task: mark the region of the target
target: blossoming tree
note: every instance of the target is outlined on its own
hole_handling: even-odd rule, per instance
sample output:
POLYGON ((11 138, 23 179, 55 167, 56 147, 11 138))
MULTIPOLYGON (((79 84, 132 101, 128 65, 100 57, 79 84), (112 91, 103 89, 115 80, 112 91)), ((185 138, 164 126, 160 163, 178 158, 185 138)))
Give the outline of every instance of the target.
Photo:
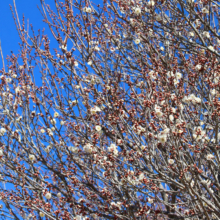
POLYGON ((88 0, 54 0, 57 11, 53 11, 45 1, 41 0, 41 10, 43 18, 52 33, 39 32, 36 36, 34 31, 30 34, 25 28, 24 19, 20 23, 16 7, 13 8, 13 14, 21 41, 21 54, 8 56, 1 70, 0 95, 1 102, 0 117, 0 160, 2 217, 16 219, 133 219, 220 219, 219 168, 219 140, 220 136, 219 125, 220 96, 219 79, 220 74, 219 51, 220 37, 218 33, 219 23, 219 2, 215 0, 153 0, 148 1, 130 0, 100 0, 100 5, 88 0), (52 37, 57 43, 57 47, 52 48, 51 43, 52 37))

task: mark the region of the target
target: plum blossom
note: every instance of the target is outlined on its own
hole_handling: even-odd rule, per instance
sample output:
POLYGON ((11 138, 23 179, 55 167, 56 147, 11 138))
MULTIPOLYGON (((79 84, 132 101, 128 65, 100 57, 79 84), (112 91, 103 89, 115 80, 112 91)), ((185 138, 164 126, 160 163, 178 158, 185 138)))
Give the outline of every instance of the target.
POLYGON ((162 117, 163 115, 162 110, 161 112, 161 107, 160 107, 156 105, 155 108, 155 113, 157 117, 162 117))
POLYGON ((93 10, 89 7, 84 7, 83 10, 83 12, 91 13, 92 11, 93 10))
POLYGON ((5 128, 1 128, 0 131, 0 136, 2 136, 6 133, 6 129, 5 128))
POLYGON ((56 123, 56 119, 54 118, 55 119, 51 119, 50 121, 52 125, 55 125, 56 123))
POLYGON ((46 153, 49 153, 52 148, 51 144, 50 146, 49 144, 45 150, 46 153))
POLYGON ((204 137, 205 137, 206 132, 201 128, 203 127, 197 126, 199 127, 195 127, 193 131, 193 138, 197 140, 198 141, 202 139, 204 137))
POLYGON ((137 6, 134 10, 134 11, 136 15, 140 15, 141 13, 141 9, 138 7, 137 6))
POLYGON ((210 33, 208 31, 204 31, 203 34, 204 37, 209 38, 210 38, 210 33))
POLYGON ((172 163, 173 165, 175 161, 173 159, 169 159, 168 162, 168 163, 172 165, 172 163))
POLYGON ((55 112, 54 114, 54 118, 57 118, 59 115, 59 113, 55 112))
POLYGON ((92 110, 90 110, 92 114, 96 114, 97 112, 101 112, 101 109, 99 107, 95 106, 92 108, 90 109, 92 110))
POLYGON ((156 79, 157 73, 158 72, 154 72, 152 69, 148 74, 149 75, 151 79, 156 79))
POLYGON ((50 194, 49 192, 45 194, 45 196, 47 199, 51 199, 52 196, 51 193, 50 194))
POLYGON ((46 215, 42 212, 39 213, 40 217, 44 217, 46 215))
POLYGON ((213 88, 210 92, 212 96, 216 95, 216 90, 214 89, 213 88))
POLYGON ((173 71, 168 71, 167 74, 168 78, 175 76, 174 75, 173 71))
POLYGON ((86 63, 90 66, 92 65, 92 61, 91 60, 86 63))
POLYGON ((176 79, 181 79, 182 78, 182 74, 179 72, 177 72, 176 75, 176 79))
POLYGON ((152 198, 148 198, 148 203, 151 204, 152 204, 154 200, 152 198))
POLYGON ((61 198, 62 194, 59 192, 58 194, 57 192, 57 197, 60 198, 61 198))
POLYGON ((214 51, 214 47, 211 45, 207 47, 209 48, 208 49, 212 51, 214 51))
POLYGON ((79 151, 77 147, 75 147, 71 146, 70 148, 69 146, 69 150, 73 153, 78 153, 78 151, 79 151))
POLYGON ((201 70, 202 66, 199 64, 198 65, 197 64, 195 68, 197 71, 201 70))
POLYGON ((208 159, 206 160, 211 160, 215 158, 213 154, 208 154, 206 158, 208 159))
POLYGON ((201 8, 203 9, 201 10, 203 14, 208 14, 209 12, 209 10, 208 9, 204 7, 205 8, 201 8))
POLYGON ((76 68, 78 65, 79 65, 77 61, 74 61, 73 64, 76 68))
POLYGON ((139 176, 139 180, 142 181, 145 177, 144 173, 141 173, 139 176))
POLYGON ((136 38, 138 39, 135 39, 135 44, 139 44, 140 43, 140 39, 136 38))
POLYGON ((60 124, 62 127, 65 123, 66 122, 62 120, 60 123, 60 124))
POLYGON ((91 144, 89 143, 87 143, 83 148, 83 150, 87 153, 92 153, 92 151, 93 149, 91 144))
POLYGON ((30 153, 29 158, 32 162, 33 161, 35 160, 35 155, 31 154, 30 153))
POLYGON ((174 116, 173 115, 169 115, 170 122, 171 121, 175 120, 174 119, 174 116))
POLYGON ((111 144, 108 148, 108 151, 111 152, 116 156, 118 155, 118 153, 117 146, 115 144, 111 144))
POLYGON ((98 126, 95 126, 96 131, 100 132, 102 130, 101 126, 97 125, 98 126))
POLYGON ((155 4, 156 3, 152 0, 151 0, 147 3, 149 4, 147 5, 153 7, 155 4))
POLYGON ((167 140, 167 135, 165 134, 162 134, 158 135, 158 141, 163 144, 165 144, 167 140))
POLYGON ((139 135, 144 132, 145 132, 145 128, 141 127, 143 126, 137 125, 139 126, 134 125, 132 128, 133 128, 134 132, 138 134, 139 135))
POLYGON ((189 36, 191 37, 194 37, 194 32, 189 32, 189 36))

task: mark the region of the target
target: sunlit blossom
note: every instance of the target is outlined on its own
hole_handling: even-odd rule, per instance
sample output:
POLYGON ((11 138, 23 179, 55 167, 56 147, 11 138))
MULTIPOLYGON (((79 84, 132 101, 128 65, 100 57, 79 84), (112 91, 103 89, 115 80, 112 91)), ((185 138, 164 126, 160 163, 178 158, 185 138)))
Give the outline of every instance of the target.
POLYGON ((172 165, 172 163, 173 165, 175 161, 173 159, 169 159, 168 162, 168 163, 172 165))
POLYGON ((201 11, 203 12, 201 13, 208 14, 209 12, 209 10, 208 9, 204 7, 204 9, 203 7, 201 11))
POLYGON ((118 155, 118 153, 117 146, 115 144, 111 144, 108 148, 108 151, 114 153, 114 155, 118 155))
POLYGON ((101 129, 101 126, 97 125, 98 126, 95 126, 96 131, 99 131, 97 132, 101 131, 102 127, 101 129))
POLYGON ((158 136, 158 139, 160 143, 165 144, 167 140, 167 138, 166 134, 162 134, 158 136))
POLYGON ((201 70, 202 66, 199 64, 198 65, 197 64, 195 68, 197 71, 201 70))
POLYGON ((54 118, 57 118, 59 115, 59 113, 55 112, 54 114, 54 118))
POLYGON ((92 146, 89 142, 88 144, 86 144, 83 148, 86 153, 92 153, 92 149, 93 151, 92 146))
POLYGON ((6 133, 6 129, 5 128, 1 128, 0 131, 0 136, 2 136, 6 133))
POLYGON ((135 44, 139 44, 140 43, 140 39, 135 39, 135 44))
POLYGON ((30 153, 29 158, 32 162, 33 161, 35 160, 35 155, 31 154, 30 153))
POLYGON ((42 212, 39 213, 40 217, 44 217, 46 215, 42 212))
POLYGON ((136 7, 134 11, 136 15, 140 15, 141 13, 141 9, 138 7, 136 7))
POLYGON ((207 160, 211 160, 215 158, 213 154, 208 154, 207 156, 207 160))
POLYGON ((45 194, 45 196, 47 199, 51 199, 52 196, 51 193, 50 194, 49 192, 45 194))

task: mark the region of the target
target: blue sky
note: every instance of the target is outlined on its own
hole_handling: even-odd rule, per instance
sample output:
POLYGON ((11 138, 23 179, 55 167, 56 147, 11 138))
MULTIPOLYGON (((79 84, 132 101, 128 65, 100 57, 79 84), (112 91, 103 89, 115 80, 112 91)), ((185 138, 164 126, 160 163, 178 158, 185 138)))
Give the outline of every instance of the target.
MULTIPOLYGON (((9 55, 12 51, 16 54, 18 53, 19 47, 18 43, 20 42, 20 41, 16 28, 12 15, 9 5, 9 4, 13 6, 13 0, 6 0, 0 2, 0 38, 4 56, 9 55)), ((40 6, 40 0, 16 0, 16 4, 18 13, 19 15, 20 21, 21 23, 23 15, 25 15, 25 21, 29 20, 29 24, 33 24, 34 30, 37 31, 38 29, 42 29, 47 26, 42 20, 42 17, 39 10, 38 11, 37 5, 40 6)), ((2 62, 0 59, 0 68, 2 68, 2 62)))

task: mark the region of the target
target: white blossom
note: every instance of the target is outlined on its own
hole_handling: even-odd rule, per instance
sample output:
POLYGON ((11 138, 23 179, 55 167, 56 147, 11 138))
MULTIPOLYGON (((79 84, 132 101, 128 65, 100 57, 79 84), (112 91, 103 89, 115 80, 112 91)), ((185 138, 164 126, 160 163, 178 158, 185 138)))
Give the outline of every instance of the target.
POLYGON ((36 160, 35 159, 35 155, 31 154, 30 156, 29 154, 29 159, 32 161, 36 160))
POLYGON ((60 123, 60 124, 62 127, 65 123, 66 122, 62 120, 60 123))
POLYGON ((214 51, 214 47, 211 45, 207 47, 209 48, 208 49, 212 51, 214 51))
POLYGON ((173 75, 175 74, 171 71, 168 71, 167 74, 168 78, 175 76, 173 75))
POLYGON ((148 203, 151 204, 153 203, 153 199, 152 198, 148 198, 148 203))
POLYGON ((59 115, 59 113, 55 112, 54 114, 54 118, 57 118, 59 115))
POLYGON ((158 72, 155 72, 152 70, 147 74, 151 77, 149 78, 156 79, 157 73, 158 72))
POLYGON ((55 125, 56 123, 56 119, 54 118, 55 119, 51 119, 50 121, 52 125, 55 125))
POLYGON ((135 44, 139 44, 140 43, 140 39, 136 38, 138 39, 135 39, 135 44))
POLYGON ((158 141, 163 144, 166 143, 167 139, 167 135, 165 134, 162 134, 158 135, 158 141))
POLYGON ((45 196, 47 199, 51 199, 52 196, 51 193, 50 194, 49 192, 45 194, 45 196))
POLYGON ((150 0, 148 3, 149 6, 153 7, 155 4, 156 3, 152 0, 150 0))
POLYGON ((5 128, 1 128, 0 131, 0 136, 2 136, 6 133, 6 129, 5 128))
POLYGON ((189 36, 191 37, 194 37, 194 32, 189 32, 189 36))
POLYGON ((213 89, 211 90, 210 91, 210 92, 212 96, 216 95, 216 91, 217 90, 213 89))
POLYGON ((96 112, 100 112, 101 110, 99 107, 95 106, 92 108, 91 107, 91 112, 92 114, 96 114, 96 112))
POLYGON ((60 198, 61 198, 62 194, 59 192, 58 194, 57 192, 57 197, 60 198))
POLYGON ((90 66, 92 65, 92 61, 91 60, 86 63, 90 66))
POLYGON ((197 71, 201 70, 202 66, 199 64, 198 65, 197 64, 195 68, 197 71))
POLYGON ((76 61, 75 60, 73 64, 75 64, 73 65, 77 67, 78 66, 78 62, 76 61))
POLYGON ((179 79, 183 78, 182 77, 182 74, 179 72, 176 73, 176 78, 179 79))
POLYGON ((83 148, 86 153, 92 153, 92 152, 93 148, 92 150, 92 145, 89 143, 87 143, 83 148))
POLYGON ((210 33, 208 31, 204 31, 203 34, 204 37, 209 38, 210 38, 210 33))
POLYGON ((70 148, 69 146, 69 150, 74 153, 78 153, 78 148, 76 147, 71 146, 70 148))
POLYGON ((44 217, 46 215, 42 212, 39 213, 40 217, 44 217))
POLYGON ((136 7, 134 11, 136 15, 140 15, 141 13, 141 9, 138 7, 136 7))
POLYGON ((203 12, 201 13, 208 14, 209 12, 209 10, 208 9, 204 7, 204 9, 203 7, 201 11, 203 12))
POLYGON ((102 130, 101 126, 97 125, 98 126, 95 126, 96 131, 98 131, 98 132, 102 130))
POLYGON ((157 117, 162 117, 163 115, 163 114, 160 107, 156 105, 155 108, 155 113, 157 117))
POLYGON ((207 160, 211 160, 215 158, 213 154, 208 154, 207 156, 207 160))
POLYGON ((92 11, 90 7, 84 7, 83 10, 83 12, 91 13, 91 11, 92 11))
POLYGON ((174 116, 173 115, 169 115, 169 118, 172 122, 174 120, 174 116))
POLYGON ((144 173, 142 173, 139 175, 139 179, 140 181, 144 179, 145 177, 144 173))
POLYGON ((49 153, 52 148, 52 146, 50 145, 48 145, 45 150, 46 153, 49 153))
POLYGON ((174 160, 173 159, 169 159, 168 162, 168 163, 172 165, 173 163, 174 165, 174 160))
POLYGON ((119 155, 118 154, 117 146, 115 144, 111 144, 109 148, 108 146, 108 151, 114 153, 115 155, 119 155))

